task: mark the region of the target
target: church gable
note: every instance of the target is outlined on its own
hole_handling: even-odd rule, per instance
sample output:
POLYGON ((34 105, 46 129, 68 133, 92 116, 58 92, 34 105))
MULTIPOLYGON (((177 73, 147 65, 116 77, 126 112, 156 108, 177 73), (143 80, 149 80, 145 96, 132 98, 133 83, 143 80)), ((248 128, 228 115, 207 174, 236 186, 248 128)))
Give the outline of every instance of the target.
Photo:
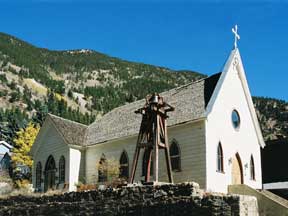
POLYGON ((225 104, 225 107, 229 107, 226 103, 234 103, 232 102, 238 103, 240 107, 248 108, 243 112, 247 114, 252 121, 253 129, 257 136, 258 142, 261 147, 264 147, 265 145, 262 134, 253 103, 245 73, 240 54, 238 48, 231 51, 231 53, 225 65, 222 73, 217 84, 209 102, 207 105, 206 116, 209 116, 211 112, 216 109, 213 107, 220 103, 225 104), (229 92, 225 102, 221 95, 221 94, 224 91, 229 92), (240 96, 244 96, 240 98, 240 96))
POLYGON ((79 123, 62 118, 51 114, 48 114, 49 117, 52 121, 55 127, 62 136, 66 143, 70 145, 72 145, 83 146, 86 133, 87 126, 79 123))
POLYGON ((255 188, 261 188, 261 166, 260 147, 264 145, 262 134, 257 128, 259 126, 246 79, 240 55, 238 49, 234 49, 231 54, 226 64, 212 96, 208 104, 206 112, 207 117, 206 126, 207 171, 207 188, 216 191, 227 191, 227 185, 238 183, 243 183, 255 188), (250 176, 249 169, 253 169, 254 177, 250 176), (251 165, 251 158, 253 158, 253 168, 251 165), (218 150, 221 145, 221 151, 218 150))
POLYGON ((36 156, 38 157, 39 152, 52 152, 59 147, 56 146, 60 146, 68 149, 67 143, 62 135, 59 131, 55 126, 51 118, 47 117, 44 122, 43 125, 40 130, 32 147, 30 153, 32 154, 33 158, 36 156))
POLYGON ((63 186, 64 182, 69 180, 70 149, 71 149, 67 142, 59 130, 54 123, 50 116, 47 116, 35 141, 32 148, 31 153, 33 157, 32 180, 33 185, 37 190, 42 191, 46 191, 51 185, 56 186, 56 184, 63 186), (43 173, 49 170, 50 168, 52 172, 48 172, 52 175, 53 183, 49 186, 45 180, 43 181, 40 179, 45 179, 46 177, 43 173), (60 160, 65 161, 64 166, 60 169, 61 165, 60 160), (53 167, 51 168, 50 161, 53 161, 53 167), (41 172, 39 172, 39 167, 41 167, 41 172), (61 169, 65 171, 61 173, 61 169), (63 182, 62 179, 66 181, 63 182))
MULTIPOLYGON (((31 152, 32 156, 37 149, 38 149, 42 142, 42 140, 44 140, 52 134, 50 131, 53 128, 64 144, 74 146, 84 146, 85 139, 87 126, 82 124, 65 119, 51 114, 48 114, 44 122, 34 143, 30 152, 31 152)), ((43 142, 46 143, 47 141, 43 142)))

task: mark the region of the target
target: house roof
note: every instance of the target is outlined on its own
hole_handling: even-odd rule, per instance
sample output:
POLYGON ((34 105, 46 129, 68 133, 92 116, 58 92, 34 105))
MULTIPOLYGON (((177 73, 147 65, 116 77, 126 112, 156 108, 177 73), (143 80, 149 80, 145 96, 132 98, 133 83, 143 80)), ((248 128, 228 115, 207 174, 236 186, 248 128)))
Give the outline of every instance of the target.
MULTIPOLYGON (((174 112, 169 113, 168 126, 174 125, 205 117, 205 109, 212 95, 216 85, 220 77, 221 73, 218 73, 207 78, 181 86, 165 92, 160 93, 164 100, 175 108, 174 112)), ((91 124, 88 128, 85 144, 88 146, 114 139, 133 135, 137 134, 139 131, 141 120, 141 115, 133 113, 134 111, 144 106, 145 100, 144 99, 116 108, 106 114, 100 119, 91 124)))
MULTIPOLYGON (((68 145, 88 146, 127 136, 136 135, 139 131, 141 120, 141 115, 135 113, 134 111, 144 106, 145 102, 145 98, 116 108, 106 114, 100 119, 88 126, 72 121, 50 114, 46 117, 51 119, 55 127, 65 140, 68 145)), ((205 117, 205 109, 212 95, 216 85, 222 73, 218 73, 207 78, 203 79, 160 93, 166 102, 175 107, 175 111, 169 113, 168 126, 176 125, 182 123, 198 119, 205 117)))
POLYGON ((67 144, 76 145, 84 145, 84 143, 87 126, 79 123, 62 118, 51 114, 48 114, 48 116, 52 121, 56 128, 63 137, 65 140, 67 144))
POLYGON ((4 145, 6 148, 11 149, 14 147, 12 146, 5 141, 0 141, 0 145, 4 145))

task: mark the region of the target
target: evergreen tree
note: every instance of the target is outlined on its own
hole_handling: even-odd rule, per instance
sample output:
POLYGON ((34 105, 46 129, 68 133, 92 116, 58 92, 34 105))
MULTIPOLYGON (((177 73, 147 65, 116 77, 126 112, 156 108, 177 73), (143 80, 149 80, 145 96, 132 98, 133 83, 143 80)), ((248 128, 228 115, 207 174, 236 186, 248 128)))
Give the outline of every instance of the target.
POLYGON ((34 114, 32 118, 33 122, 40 125, 41 127, 47 115, 48 111, 48 109, 46 105, 40 105, 37 109, 36 113, 34 114))

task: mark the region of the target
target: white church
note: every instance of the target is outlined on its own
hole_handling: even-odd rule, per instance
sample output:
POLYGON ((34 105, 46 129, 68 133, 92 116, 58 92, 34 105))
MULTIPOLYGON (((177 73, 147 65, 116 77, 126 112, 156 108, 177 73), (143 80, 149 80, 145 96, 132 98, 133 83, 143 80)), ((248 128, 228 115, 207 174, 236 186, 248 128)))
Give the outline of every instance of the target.
MULTIPOLYGON (((265 145, 253 104, 236 39, 235 45, 221 73, 216 74, 204 79, 164 92, 159 93, 167 102, 175 108, 174 112, 169 113, 168 126, 168 133, 173 177, 175 183, 191 181, 197 182, 203 190, 227 193, 228 185, 245 184, 256 189, 262 188, 262 181, 260 149, 265 145)), ((88 126, 84 125, 49 114, 46 119, 30 151, 34 161, 32 172, 33 187, 38 191, 46 191, 50 189, 61 189, 66 188, 70 191, 76 190, 76 183, 82 182, 89 184, 100 183, 107 180, 106 172, 97 169, 97 164, 113 159, 119 161, 120 167, 120 177, 128 178, 131 173, 131 167, 141 121, 141 116, 133 112, 146 104, 144 99, 114 109, 95 122, 88 126)), ((143 181, 146 171, 143 165, 147 157, 143 152, 139 158, 134 181, 143 181)), ((168 182, 164 155, 159 155, 159 182, 168 182)))

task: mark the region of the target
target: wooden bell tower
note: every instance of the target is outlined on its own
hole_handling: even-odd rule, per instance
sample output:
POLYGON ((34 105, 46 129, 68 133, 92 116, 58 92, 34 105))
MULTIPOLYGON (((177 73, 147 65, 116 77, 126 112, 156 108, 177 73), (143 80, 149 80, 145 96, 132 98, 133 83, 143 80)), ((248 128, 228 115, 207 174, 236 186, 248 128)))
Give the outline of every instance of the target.
POLYGON ((159 150, 163 149, 165 153, 166 163, 169 182, 173 183, 172 171, 171 164, 167 131, 167 124, 166 122, 168 117, 167 112, 174 111, 174 108, 168 104, 164 102, 163 97, 156 93, 146 96, 146 102, 143 108, 136 110, 135 113, 142 115, 142 120, 137 141, 136 148, 134 155, 131 174, 129 181, 129 183, 133 183, 135 176, 136 169, 139 158, 140 150, 143 149, 148 155, 148 159, 144 161, 145 171, 145 182, 150 182, 151 172, 150 168, 152 159, 153 157, 153 168, 154 182, 158 183, 159 165, 159 150))

